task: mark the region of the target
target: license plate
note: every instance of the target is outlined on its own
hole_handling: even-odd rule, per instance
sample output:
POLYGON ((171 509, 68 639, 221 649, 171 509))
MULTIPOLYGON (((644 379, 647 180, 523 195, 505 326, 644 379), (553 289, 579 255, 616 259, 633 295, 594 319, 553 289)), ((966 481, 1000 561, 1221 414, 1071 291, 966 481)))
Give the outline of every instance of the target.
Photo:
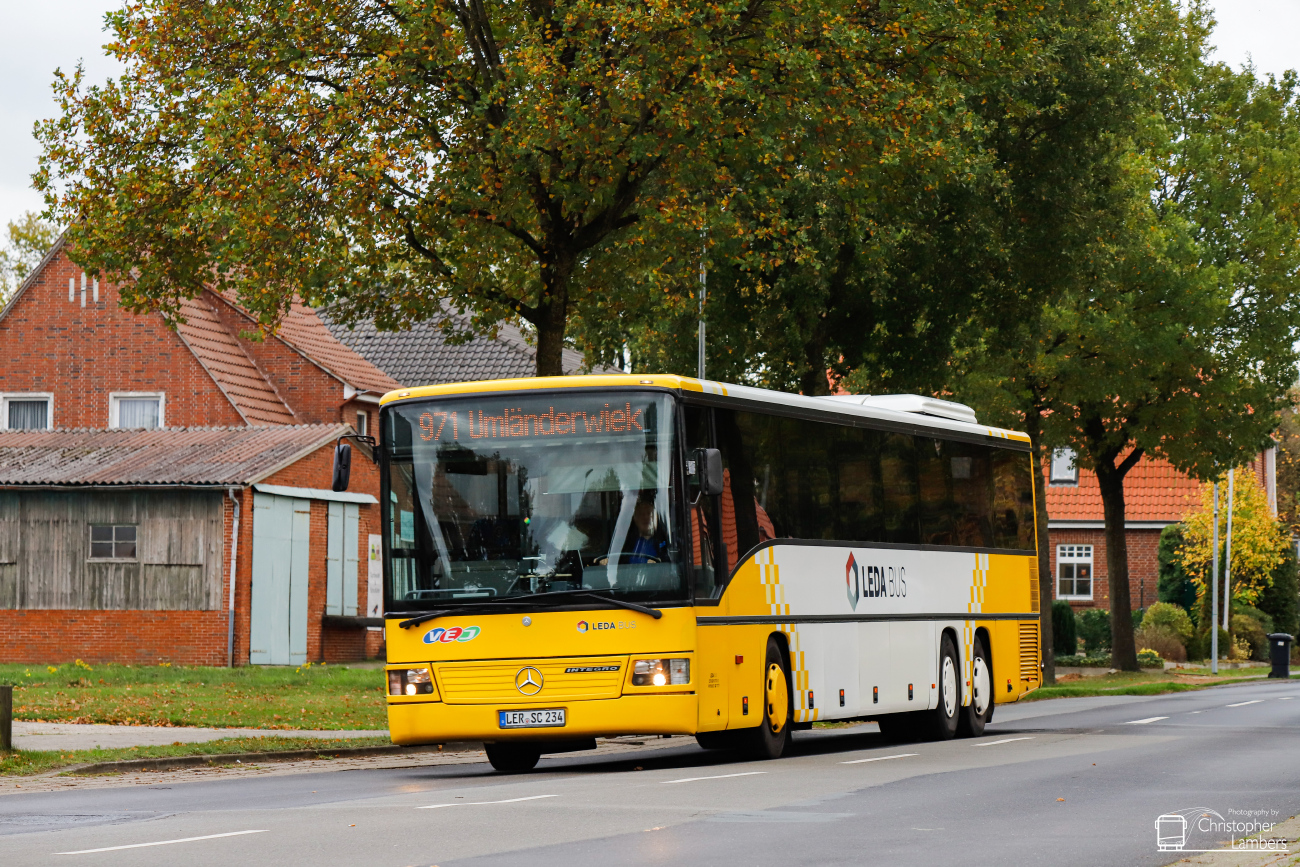
POLYGON ((499 711, 499 727, 503 729, 510 728, 551 727, 563 727, 566 722, 566 714, 565 709, 540 709, 532 710, 499 711))

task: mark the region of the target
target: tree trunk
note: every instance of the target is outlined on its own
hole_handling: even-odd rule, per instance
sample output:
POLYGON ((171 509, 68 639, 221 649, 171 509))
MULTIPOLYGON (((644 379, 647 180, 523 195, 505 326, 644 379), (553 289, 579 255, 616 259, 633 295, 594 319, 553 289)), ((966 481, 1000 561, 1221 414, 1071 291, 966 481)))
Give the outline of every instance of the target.
POLYGON ((1054 598, 1054 577, 1051 573, 1047 507, 1045 496, 1045 477, 1043 471, 1044 452, 1041 437, 1041 416, 1038 410, 1032 410, 1025 415, 1025 429, 1031 440, 1031 468, 1034 475, 1037 556, 1040 602, 1040 638, 1042 669, 1042 684, 1055 684, 1055 668, 1054 635, 1052 617, 1052 605, 1054 598))
POLYGON ((568 284, 572 276, 572 262, 565 260, 543 262, 543 289, 534 324, 537 331, 536 376, 564 376, 562 358, 568 313, 567 296, 568 284))
POLYGON ((1110 457, 1097 462, 1096 469, 1103 505, 1105 523, 1106 559, 1110 600, 1112 643, 1112 666, 1120 670, 1139 671, 1133 633, 1125 519, 1124 482, 1127 466, 1123 469, 1115 465, 1115 457, 1110 457))

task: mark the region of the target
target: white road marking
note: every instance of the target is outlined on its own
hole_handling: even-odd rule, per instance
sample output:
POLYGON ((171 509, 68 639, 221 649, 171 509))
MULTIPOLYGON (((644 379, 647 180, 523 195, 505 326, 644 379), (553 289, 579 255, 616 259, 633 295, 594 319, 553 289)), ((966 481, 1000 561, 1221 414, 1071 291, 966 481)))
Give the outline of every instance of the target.
POLYGON ((1168 719, 1166 716, 1158 716, 1156 717, 1147 718, 1139 720, 1131 721, 1123 723, 1129 725, 1143 725, 1152 723, 1158 721, 1168 719))
POLYGON ((489 805, 511 803, 557 797, 557 794, 547 794, 494 801, 484 802, 474 802, 454 803, 427 805, 416 807, 418 809, 435 809, 447 807, 462 806, 489 805))
POLYGON ((920 754, 899 754, 889 756, 868 758, 841 762, 841 764, 855 764, 859 763, 874 762, 916 756, 920 754))
POLYGON ((758 771, 748 772, 701 777, 687 778, 669 781, 662 781, 663 784, 673 784, 697 781, 739 777, 754 775, 766 774, 768 772, 758 771))
POLYGON ((1018 741, 1034 739, 1033 737, 1027 736, 1026 737, 1010 738, 976 744, 973 746, 980 747, 984 747, 994 745, 996 745, 1018 741))
POLYGON ((1285 697, 1281 697, 1277 700, 1290 700, 1294 698, 1294 696, 1289 696, 1285 697))
POLYGON ((70 855, 85 854, 165 845, 236 836, 258 833, 265 833, 269 829, 249 830, 162 841, 114 846, 66 852, 53 853, 59 855, 70 855))
POLYGON ((1244 706, 1263 702, 1263 700, 1251 700, 1238 703, 1227 705, 1226 707, 1232 708, 1244 706))

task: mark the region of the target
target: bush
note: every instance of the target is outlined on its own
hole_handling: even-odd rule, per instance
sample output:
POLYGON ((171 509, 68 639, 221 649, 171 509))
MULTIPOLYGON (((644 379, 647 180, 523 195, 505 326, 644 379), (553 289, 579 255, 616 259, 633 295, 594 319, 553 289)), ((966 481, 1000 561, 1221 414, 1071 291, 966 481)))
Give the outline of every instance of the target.
POLYGON ((1068 602, 1057 600, 1052 603, 1052 625, 1054 654, 1060 656, 1068 656, 1073 655, 1078 651, 1074 614, 1068 602))
POLYGON ((1140 607, 1131 611, 1131 622, 1132 626, 1135 630, 1141 627, 1145 621, 1144 618, 1147 609, 1140 607))
POLYGON ((1162 628, 1172 632, 1185 647, 1193 638, 1195 631, 1190 617, 1184 609, 1175 604, 1167 602, 1156 602, 1148 608, 1142 622, 1142 629, 1155 628, 1162 628))
POLYGON ((1176 605, 1189 611, 1193 609, 1196 599, 1196 588, 1181 564, 1178 553, 1183 543, 1183 527, 1180 523, 1164 527, 1161 533, 1158 549, 1158 583, 1157 592, 1159 601, 1176 605))
POLYGON ((1149 649, 1155 651, 1162 659, 1175 662, 1183 662, 1187 660, 1187 654, 1185 645, 1177 633, 1167 626, 1146 624, 1135 632, 1135 643, 1137 647, 1149 649))
POLYGON ((1267 636, 1259 620, 1248 614, 1233 614, 1231 618, 1234 658, 1240 657, 1261 661, 1268 661, 1269 646, 1267 636))
POLYGON ((1300 627, 1297 609, 1300 596, 1300 575, 1297 564, 1295 546, 1288 546, 1284 559, 1272 573, 1272 583, 1262 591, 1257 603, 1259 609, 1271 617, 1276 631, 1296 635, 1300 627))
POLYGON ((1058 667, 1110 668, 1112 665, 1112 661, 1109 655, 1095 657, 1082 657, 1075 655, 1057 656, 1055 661, 1058 667))
POLYGON ((1230 613, 1234 615, 1238 614, 1249 617, 1257 621, 1265 635, 1275 632, 1272 618, 1267 614, 1257 608, 1239 603, 1234 603, 1230 613))
POLYGON ((1163 668, 1163 661, 1160 654, 1152 649, 1144 648, 1138 651, 1137 656, 1138 665, 1142 668, 1163 668))
POLYGON ((1086 655, 1098 655, 1101 651, 1111 649, 1111 624, 1109 611, 1097 608, 1083 610, 1076 615, 1076 626, 1079 637, 1084 641, 1086 655))

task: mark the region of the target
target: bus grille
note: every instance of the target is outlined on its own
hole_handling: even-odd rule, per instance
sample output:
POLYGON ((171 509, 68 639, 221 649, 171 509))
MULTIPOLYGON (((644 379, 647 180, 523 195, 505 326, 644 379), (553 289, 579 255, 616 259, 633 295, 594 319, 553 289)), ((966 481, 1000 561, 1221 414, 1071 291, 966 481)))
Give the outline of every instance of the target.
POLYGON ((1038 682, 1040 678, 1039 667, 1039 624, 1035 622, 1020 622, 1019 627, 1020 649, 1020 677, 1022 681, 1038 682))
POLYGON ((506 704, 541 703, 574 700, 616 698, 621 694, 627 657, 590 658, 584 657, 569 659, 520 660, 509 662, 435 664, 435 671, 442 700, 449 704, 473 704, 496 703, 506 704), (542 674, 542 688, 533 695, 527 695, 516 688, 516 678, 523 669, 531 666, 542 674))

